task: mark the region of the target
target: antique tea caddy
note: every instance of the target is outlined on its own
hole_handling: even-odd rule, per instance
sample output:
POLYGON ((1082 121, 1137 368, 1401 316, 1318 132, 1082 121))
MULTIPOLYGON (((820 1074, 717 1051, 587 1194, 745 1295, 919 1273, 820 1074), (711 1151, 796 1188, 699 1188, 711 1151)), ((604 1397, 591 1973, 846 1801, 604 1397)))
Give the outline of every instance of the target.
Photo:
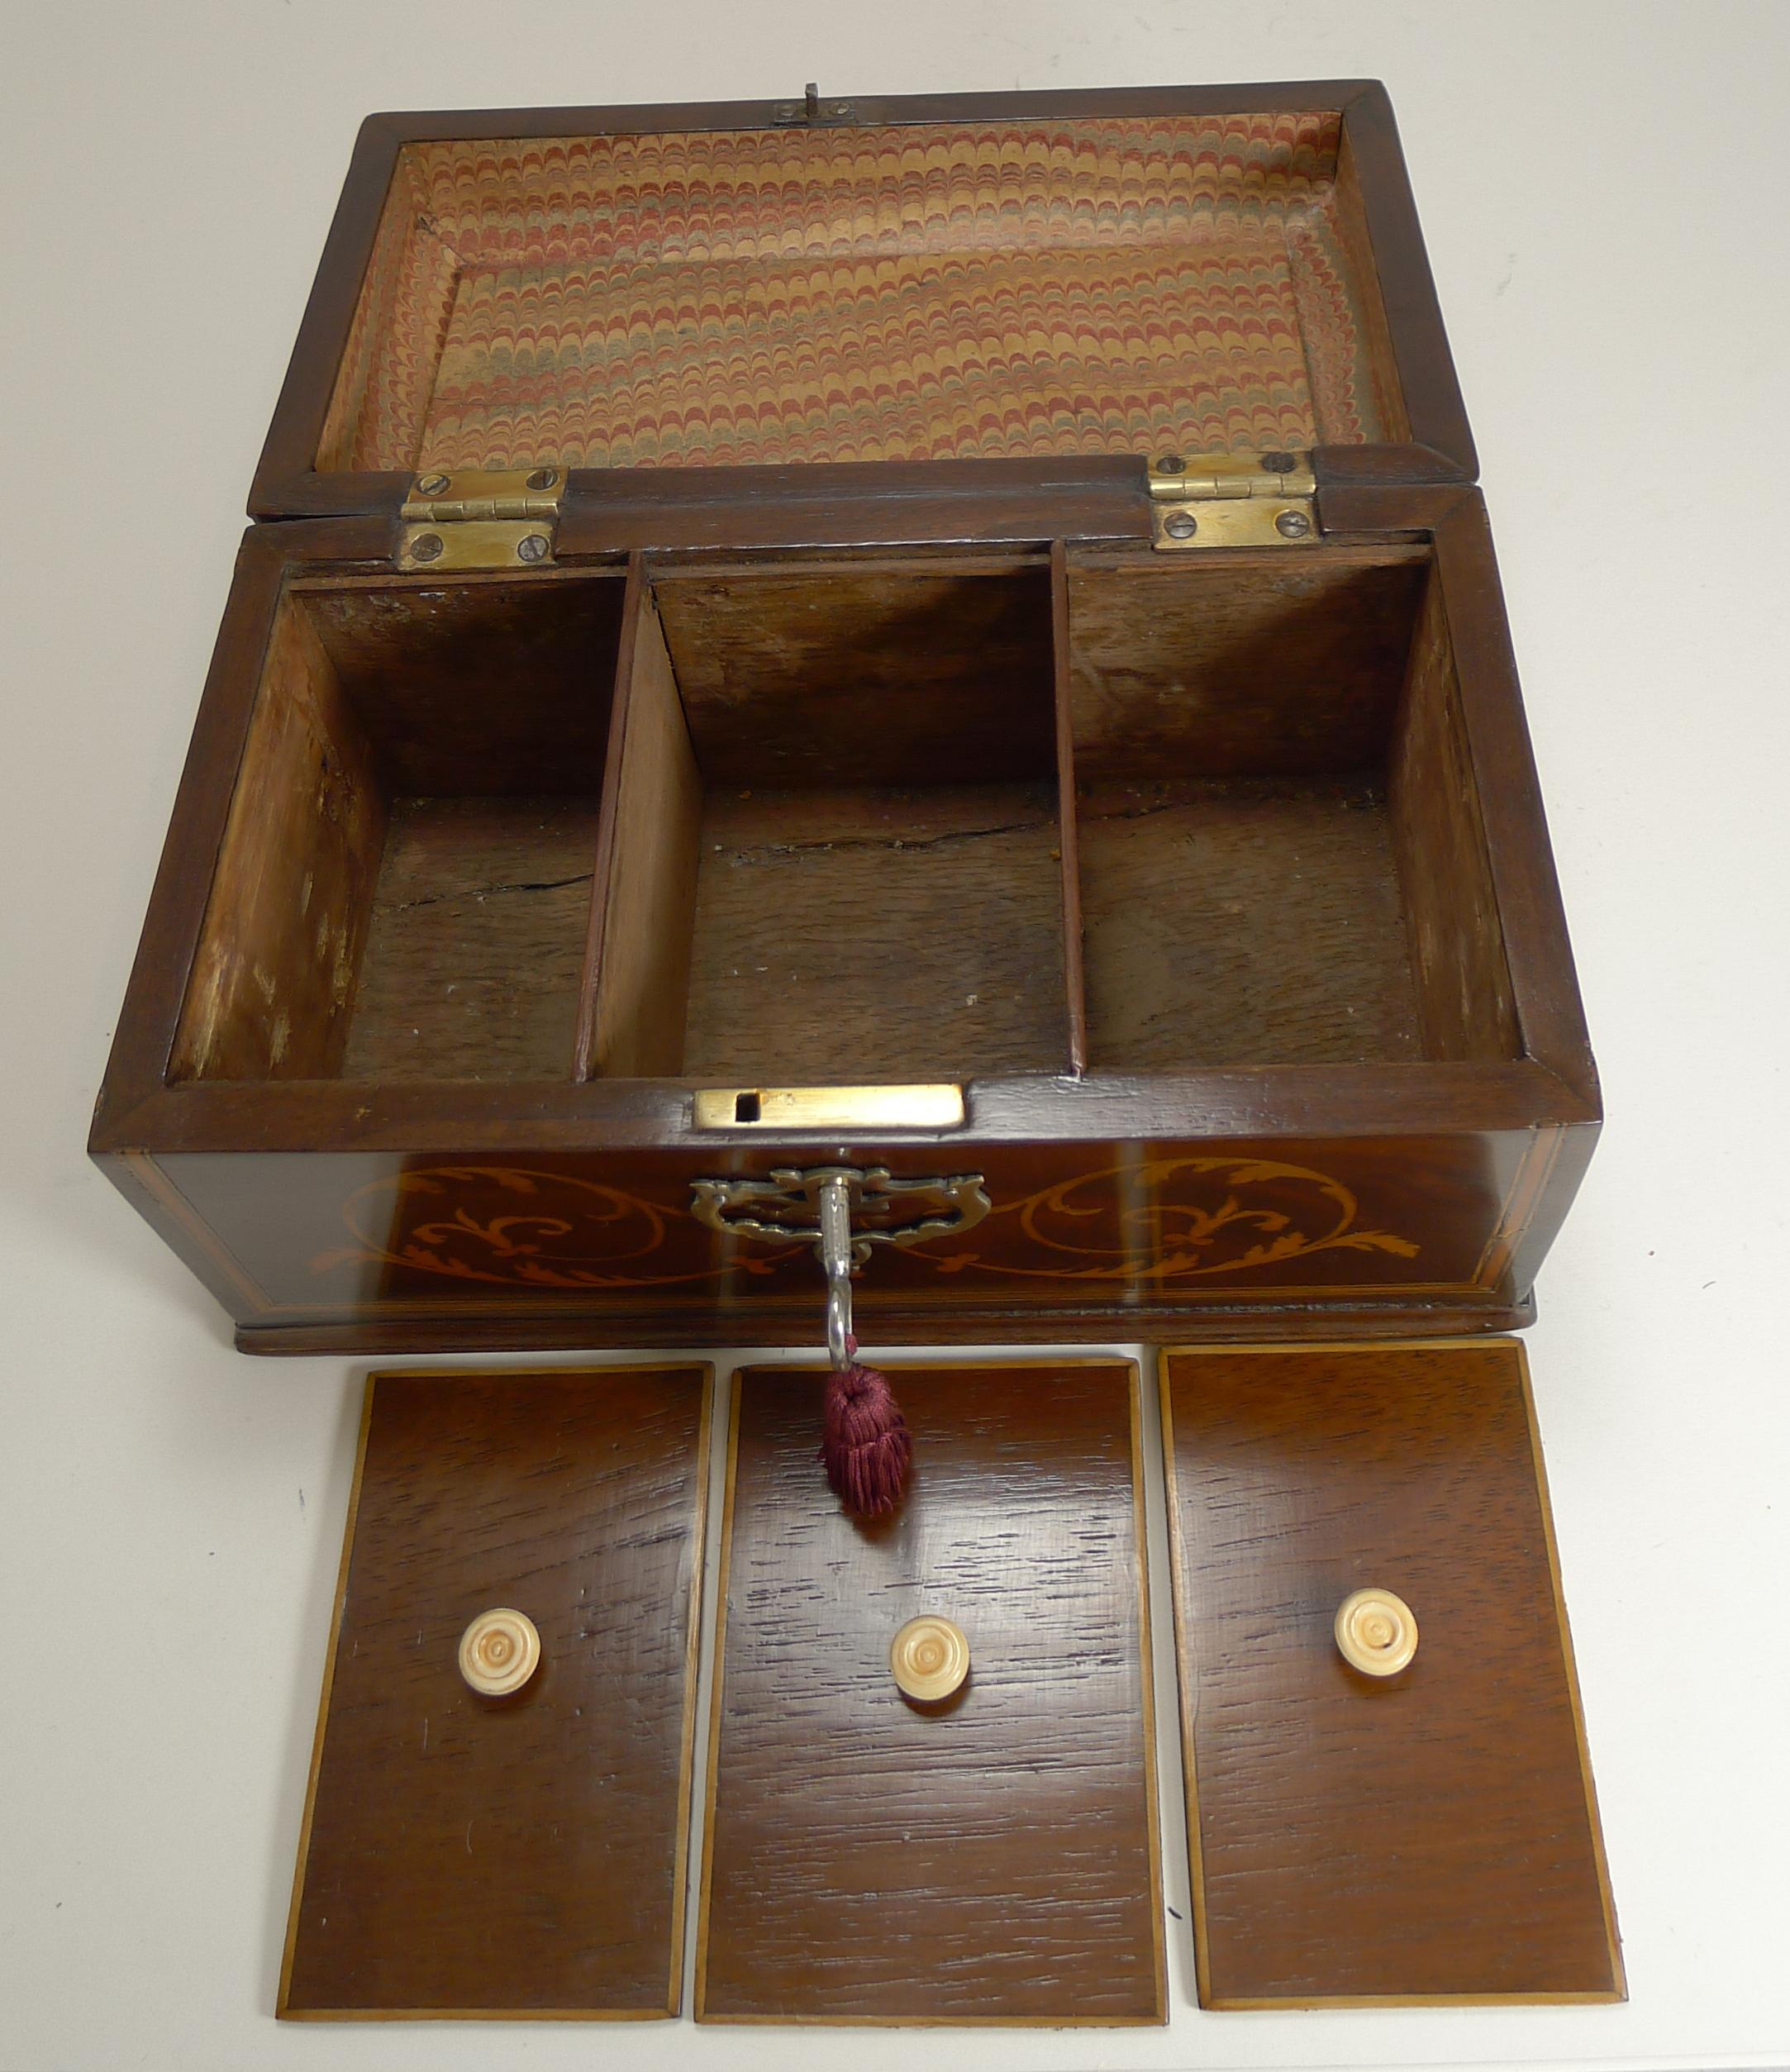
MULTIPOLYGON (((1516 1348, 1488 1335, 1531 1320, 1534 1277, 1585 1169, 1601 1113, 1470 441, 1387 98, 1372 83, 373 117, 364 127, 253 487, 248 528, 91 1140, 106 1172, 228 1308, 242 1350, 268 1353, 817 1344, 827 1257, 833 1357, 866 1342, 1164 1344, 1177 1512, 1183 1676, 1242 1674, 1205 1629, 1245 1555, 1203 1537, 1212 1465, 1247 1431, 1324 1489, 1370 1425, 1426 1460, 1424 1433, 1490 1404, 1464 1455, 1520 1508, 1447 1572, 1512 1573, 1539 1621, 1499 1671, 1545 1740, 1509 1760, 1560 1791, 1559 1877, 1516 1850, 1526 1883, 1489 1943, 1436 1927, 1435 1960, 1329 1976, 1321 1906, 1307 1953, 1269 1962, 1263 1921, 1226 1922, 1226 1751, 1202 1749, 1202 1987, 1220 2004, 1363 1997, 1610 1997, 1621 1982, 1516 1348)), ((1011 2018, 1016 2002, 864 1982, 848 2002, 722 1932, 728 1836, 710 1834, 703 1948, 708 2018, 1011 2018)), ((1351 1623, 1370 1709, 1448 1660, 1448 1592, 1327 1568, 1311 1613, 1326 1679, 1350 1674, 1329 1634, 1349 1588, 1386 1587, 1351 1623)), ((1053 1457, 1052 1417, 1138 1429, 1112 1364, 1036 1363, 1006 1439, 1053 1457)), ((470 2009, 463 1981, 307 1974, 297 1908, 285 2011, 470 2009)), ((1131 1987, 1021 2008, 1024 2018, 1160 2019, 1159 1919, 1131 1987)), ((757 1446, 812 1448, 812 1423, 752 1422, 768 1370, 742 1377, 732 1439, 740 1522, 757 1446)), ((918 1384, 941 1454, 926 1501, 942 1503, 960 1400, 918 1384)), ((948 1730, 966 1731, 998 1660, 974 1634, 974 1669, 948 1730)), ((594 2011, 592 1982, 553 1977, 533 2012, 594 2011)), ((1457 1807, 1425 1844, 1459 1872, 1457 1807)), ((1111 1501, 1139 1500, 1121 1447, 1111 1501)))
POLYGON ((911 1190, 974 1171, 989 1212, 882 1255, 858 1289, 861 1328, 882 1340, 1255 1331, 1474 1330, 1526 1321, 1534 1273, 1585 1165, 1599 1112, 1468 435, 1386 102, 1378 89, 1324 88, 375 118, 364 129, 259 470, 236 579, 92 1141, 108 1170, 231 1309, 246 1350, 802 1340, 816 1314, 807 1249, 731 1240, 727 1184, 763 1222, 769 1175, 837 1165, 892 1176, 856 1183, 855 1219, 893 1229, 946 1207, 911 1190))

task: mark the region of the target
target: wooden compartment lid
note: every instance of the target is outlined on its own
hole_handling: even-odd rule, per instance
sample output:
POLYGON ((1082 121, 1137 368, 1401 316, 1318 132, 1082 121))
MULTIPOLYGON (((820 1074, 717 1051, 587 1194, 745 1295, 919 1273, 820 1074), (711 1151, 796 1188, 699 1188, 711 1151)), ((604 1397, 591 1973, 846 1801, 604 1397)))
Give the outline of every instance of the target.
POLYGON ((893 1517, 859 1522, 817 1491, 813 1440, 824 1373, 805 1367, 747 1367, 735 1375, 729 1441, 697 1962, 696 2019, 714 2023, 1082 2027, 1161 2023, 1167 2016, 1137 1374, 1129 1361, 1092 1358, 901 1365, 891 1376, 926 1444, 904 1503, 893 1517))
POLYGON ((1212 1346, 1164 1352, 1161 1374, 1200 1999, 1211 2008, 1611 2001, 1624 1997, 1624 1976, 1522 1346, 1493 1340, 1212 1346))
POLYGON ((637 2019, 674 2017, 679 2011, 711 1370, 693 1364, 584 1369, 392 1371, 369 1378, 299 1849, 277 2012, 290 2019, 637 2019), (478 1652, 496 1627, 512 1646, 478 1652))
POLYGON ((1148 459, 1316 449, 1320 481, 1470 479, 1476 466, 1386 93, 1360 82, 373 116, 364 126, 252 491, 255 517, 395 511, 420 483, 467 493, 469 472, 507 474, 501 493, 622 507, 646 531, 731 498, 1019 499, 1056 507, 1055 530, 1135 531, 1148 459))

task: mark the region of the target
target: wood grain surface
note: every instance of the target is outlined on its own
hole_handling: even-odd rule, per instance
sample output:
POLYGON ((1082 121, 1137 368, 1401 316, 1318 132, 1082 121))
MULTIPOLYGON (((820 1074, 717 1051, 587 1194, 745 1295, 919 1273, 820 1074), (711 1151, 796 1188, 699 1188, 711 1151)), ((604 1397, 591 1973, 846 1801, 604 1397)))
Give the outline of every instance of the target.
POLYGON ((555 576, 532 588, 486 580, 414 588, 346 578, 296 585, 281 600, 255 687, 255 709, 172 1065, 178 1078, 405 1081, 569 1078, 622 587, 612 576, 555 576))
POLYGON ((750 1369, 736 1378, 698 1964, 697 2018, 710 2021, 1096 2024, 1162 2022, 1165 2000, 1134 1367, 1118 1360, 896 1368, 891 1375, 916 1438, 914 1480, 902 1512, 870 1527, 848 1519, 826 1491, 814 1456, 823 1376, 808 1369, 750 1369), (888 1653, 896 1631, 921 1612, 955 1621, 972 1651, 968 1684, 936 1708, 915 1708, 894 1686, 888 1653))
POLYGON ((1621 1998, 1622 1973, 1521 1346, 1509 1340, 1426 1346, 1219 1348, 1165 1354, 1163 1380, 1201 2002, 1215 2008, 1364 2003, 1621 1998), (1412 1608, 1421 1638, 1410 1668, 1385 1681, 1360 1676, 1340 1660, 1331 1627, 1342 1599, 1368 1584, 1390 1589, 1412 1608))
POLYGON ((602 783, 625 583, 616 573, 550 569, 521 579, 465 577, 452 583, 402 579, 369 583, 337 580, 304 589, 302 600, 392 790, 400 795, 597 793, 602 783))
POLYGON ((597 802, 593 796, 400 798, 393 805, 340 1074, 362 1081, 552 1079, 569 1076, 597 846, 597 802))
POLYGON ((1090 548, 1070 554, 1069 565, 1072 693, 1077 770, 1083 781, 1150 782, 1164 776, 1235 777, 1349 774, 1380 767, 1400 695, 1426 557, 1421 547, 1341 541, 1291 554, 1277 548, 1173 555, 1090 548))
POLYGON ((637 560, 631 573, 618 687, 616 741, 600 853, 602 894, 593 906, 586 1031, 579 1041, 578 1077, 674 1074, 681 1068, 703 793, 677 686, 649 585, 637 560))
POLYGON ((1426 1055, 1439 1059, 1509 1058, 1523 1053, 1480 802, 1479 779, 1464 731, 1456 664, 1440 575, 1431 572, 1419 614, 1388 771, 1392 823, 1426 1055))
POLYGON ((1050 566, 1058 827, 1061 882, 1064 983, 1067 1015, 1070 1071, 1078 1076, 1087 1070, 1088 1060, 1081 864, 1077 813, 1067 545, 1059 539, 1052 543, 1050 566))
POLYGON ((1365 779, 1193 779, 1087 787, 1078 801, 1090 1064, 1096 1071, 1166 1071, 1231 1065, 1345 1064, 1412 1059, 1419 1054, 1417 1014, 1384 792, 1365 779))
POLYGON ((772 789, 1044 780, 1054 774, 1051 604, 1047 564, 990 565, 964 555, 940 561, 863 556, 799 565, 659 573, 656 598, 698 764, 710 786, 772 789))
POLYGON ((169 1071, 174 1079, 311 1079, 337 1071, 351 1026, 355 992, 387 829, 388 801, 374 760, 309 617, 297 603, 281 600, 254 686, 253 717, 239 768, 169 1071))
POLYGON ((694 1365, 594 1371, 389 1374, 372 1377, 303 1827, 278 2012, 288 2017, 666 2017, 679 2008, 697 1609, 706 1489, 708 1369, 694 1365), (456 1666, 459 1636, 475 1614, 498 1605, 524 1612, 540 1630, 541 1665, 522 1690, 501 1701, 474 1695, 456 1666))
POLYGON ((719 1082, 785 1084, 959 1079, 983 1073, 1063 1071, 1069 1041, 1055 785, 1044 783, 709 795, 702 821, 683 1071, 719 1082))

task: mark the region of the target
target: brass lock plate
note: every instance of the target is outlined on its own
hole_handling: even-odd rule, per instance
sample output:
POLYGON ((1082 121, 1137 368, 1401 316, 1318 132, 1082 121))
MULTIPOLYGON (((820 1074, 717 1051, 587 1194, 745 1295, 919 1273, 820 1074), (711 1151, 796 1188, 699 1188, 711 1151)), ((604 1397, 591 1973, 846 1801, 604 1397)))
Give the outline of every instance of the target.
POLYGON ((697 1129, 720 1130, 883 1131, 900 1129, 944 1129, 961 1127, 966 1116, 961 1085, 943 1083, 845 1086, 707 1088, 695 1093, 692 1117, 697 1129))

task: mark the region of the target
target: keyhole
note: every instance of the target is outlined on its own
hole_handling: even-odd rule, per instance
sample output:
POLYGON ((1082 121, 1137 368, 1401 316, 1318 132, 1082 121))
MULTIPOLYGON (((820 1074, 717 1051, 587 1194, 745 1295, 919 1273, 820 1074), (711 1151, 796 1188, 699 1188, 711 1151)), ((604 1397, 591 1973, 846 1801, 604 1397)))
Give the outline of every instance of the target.
POLYGON ((735 1121, 743 1123, 758 1123, 761 1119, 761 1103, 759 1093, 755 1091, 741 1093, 736 1095, 735 1105, 735 1121))

